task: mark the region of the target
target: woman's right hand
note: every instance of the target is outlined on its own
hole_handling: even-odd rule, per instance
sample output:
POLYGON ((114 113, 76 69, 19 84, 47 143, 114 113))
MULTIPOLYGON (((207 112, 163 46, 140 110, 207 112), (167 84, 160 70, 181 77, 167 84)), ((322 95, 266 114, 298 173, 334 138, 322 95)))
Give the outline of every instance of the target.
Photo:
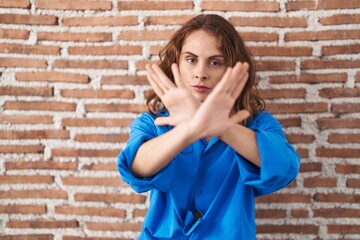
POLYGON ((192 118, 192 117, 198 108, 200 103, 186 88, 180 76, 179 70, 177 64, 173 63, 171 67, 174 76, 175 84, 170 80, 160 68, 157 64, 146 65, 147 73, 147 78, 150 84, 155 92, 160 98, 162 102, 165 106, 169 113, 169 117, 160 117, 156 118, 155 123, 157 125, 168 125, 175 126, 192 118))

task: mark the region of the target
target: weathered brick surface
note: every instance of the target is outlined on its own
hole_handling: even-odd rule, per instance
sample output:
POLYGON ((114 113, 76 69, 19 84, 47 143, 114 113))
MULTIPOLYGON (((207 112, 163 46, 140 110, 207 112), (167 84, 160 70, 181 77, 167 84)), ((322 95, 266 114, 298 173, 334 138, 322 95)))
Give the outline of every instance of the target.
POLYGON ((13 0, 0 0, 0 216, 1 220, 0 239, 11 240, 15 239, 66 240, 85 239, 89 240, 136 239, 147 211, 147 194, 137 194, 121 180, 117 171, 116 158, 128 139, 130 122, 145 110, 144 99, 150 88, 145 75, 145 64, 157 61, 159 52, 173 32, 185 21, 202 12, 214 12, 226 17, 243 37, 255 58, 258 72, 259 94, 265 99, 268 109, 281 123, 289 142, 293 144, 302 159, 299 177, 286 188, 275 194, 261 197, 256 200, 257 239, 360 239, 360 214, 358 205, 360 201, 360 73, 359 46, 360 0, 263 0, 259 1, 197 0, 174 1, 90 0, 13 0))

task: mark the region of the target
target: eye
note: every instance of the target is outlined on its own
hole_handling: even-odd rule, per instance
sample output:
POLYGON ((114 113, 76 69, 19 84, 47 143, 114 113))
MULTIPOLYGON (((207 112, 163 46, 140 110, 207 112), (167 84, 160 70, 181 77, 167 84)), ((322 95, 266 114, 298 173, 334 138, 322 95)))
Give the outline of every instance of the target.
POLYGON ((197 61, 198 60, 194 57, 188 56, 190 57, 186 57, 186 61, 190 63, 196 63, 197 61))
POLYGON ((222 66, 223 64, 223 62, 218 60, 212 60, 208 63, 212 66, 222 66))

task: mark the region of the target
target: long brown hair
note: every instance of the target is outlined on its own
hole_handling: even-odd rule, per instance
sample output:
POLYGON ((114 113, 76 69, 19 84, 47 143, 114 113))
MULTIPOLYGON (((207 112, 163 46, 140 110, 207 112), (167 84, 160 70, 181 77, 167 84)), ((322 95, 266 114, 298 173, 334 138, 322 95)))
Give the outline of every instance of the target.
MULTIPOLYGON (((159 52, 160 62, 160 67, 169 78, 174 82, 173 75, 171 71, 171 63, 179 63, 179 58, 184 41, 191 32, 198 30, 204 30, 217 36, 220 51, 224 55, 227 66, 233 66, 239 61, 249 63, 249 78, 242 92, 236 101, 231 111, 231 115, 243 109, 249 111, 251 118, 255 112, 256 113, 265 109, 265 102, 258 96, 255 84, 255 65, 251 54, 246 47, 244 42, 234 27, 224 18, 218 15, 212 14, 195 16, 182 26, 171 38, 167 45, 159 52)), ((149 112, 158 115, 160 111, 166 109, 161 100, 154 92, 153 92, 148 95, 146 103, 149 112)))

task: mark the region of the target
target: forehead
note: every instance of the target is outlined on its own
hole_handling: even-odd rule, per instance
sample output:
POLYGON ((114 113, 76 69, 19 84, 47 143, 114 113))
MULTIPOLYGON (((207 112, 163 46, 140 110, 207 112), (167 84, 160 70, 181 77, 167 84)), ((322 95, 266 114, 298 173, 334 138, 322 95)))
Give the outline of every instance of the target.
POLYGON ((203 30, 198 30, 191 32, 185 39, 181 52, 191 51, 197 55, 202 55, 207 54, 209 55, 220 54, 219 43, 217 37, 213 34, 203 30))

